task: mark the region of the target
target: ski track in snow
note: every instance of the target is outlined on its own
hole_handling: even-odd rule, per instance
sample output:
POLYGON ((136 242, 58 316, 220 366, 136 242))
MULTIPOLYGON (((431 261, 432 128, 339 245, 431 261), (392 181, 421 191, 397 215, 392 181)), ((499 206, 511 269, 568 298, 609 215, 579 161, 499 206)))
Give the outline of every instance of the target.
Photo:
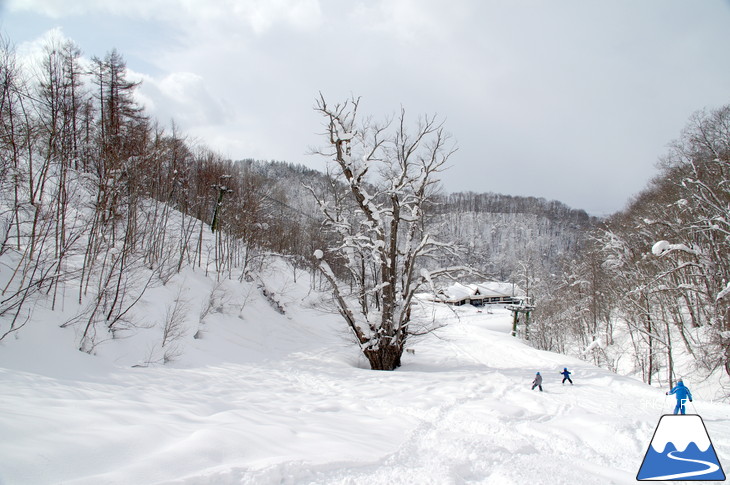
MULTIPOLYGON (((635 476, 662 411, 663 392, 568 357, 538 351, 509 336, 510 315, 505 311, 479 313, 474 309, 430 309, 451 325, 413 342, 415 355, 404 354, 403 367, 394 372, 375 372, 362 368, 363 362, 337 318, 301 308, 295 317, 276 314, 260 302, 251 302, 247 318, 223 321, 193 348, 191 356, 177 366, 137 369, 112 367, 90 372, 97 360, 72 354, 79 368, 61 372, 49 357, 47 370, 23 370, 20 355, 0 361, 0 382, 6 394, 0 402, 0 485, 174 484, 178 485, 289 484, 576 484, 635 483, 635 476), (561 386, 559 372, 566 365, 573 373, 575 386, 561 386), (529 390, 535 371, 543 373, 545 393, 529 390), (657 403, 654 408, 637 406, 638 401, 657 403)), ((730 451, 729 406, 706 404, 708 422, 721 461, 730 451)))

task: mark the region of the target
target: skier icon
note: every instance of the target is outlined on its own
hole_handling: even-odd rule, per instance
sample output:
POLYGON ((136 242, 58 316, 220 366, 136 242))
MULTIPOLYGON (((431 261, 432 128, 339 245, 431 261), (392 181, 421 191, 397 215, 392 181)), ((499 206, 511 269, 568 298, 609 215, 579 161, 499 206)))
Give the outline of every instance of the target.
POLYGON ((533 384, 531 390, 533 390, 537 387, 539 388, 540 392, 543 392, 542 383, 543 378, 542 377, 539 372, 537 372, 535 378, 532 383, 533 384))
POLYGON ((685 407, 686 401, 692 402, 692 396, 690 390, 686 387, 681 379, 677 383, 677 384, 672 390, 667 392, 666 395, 676 395, 677 403, 674 410, 675 416, 679 411, 683 416, 685 413, 685 407))
POLYGON ((563 386, 566 380, 570 382, 571 385, 573 385, 573 382, 571 378, 570 377, 571 372, 566 369, 568 368, 564 368, 564 370, 559 374, 562 374, 564 377, 562 381, 563 386))

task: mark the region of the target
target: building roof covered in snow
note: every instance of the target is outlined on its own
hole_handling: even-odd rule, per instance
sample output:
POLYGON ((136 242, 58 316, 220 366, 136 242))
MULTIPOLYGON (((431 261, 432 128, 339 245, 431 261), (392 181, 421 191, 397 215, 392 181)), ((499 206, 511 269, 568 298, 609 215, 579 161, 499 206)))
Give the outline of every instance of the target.
POLYGON ((466 303, 480 304, 485 303, 513 303, 515 299, 519 299, 524 298, 525 292, 517 286, 511 283, 499 282, 485 282, 481 283, 465 285, 460 283, 455 283, 445 288, 438 290, 435 296, 432 294, 419 294, 419 298, 459 305, 466 303))
POLYGON ((474 291, 469 287, 460 283, 456 283, 446 288, 438 291, 438 295, 444 297, 445 301, 451 302, 462 301, 470 298, 474 291))
POLYGON ((486 297, 506 296, 517 297, 524 297, 525 293, 523 290, 513 283, 501 282, 485 282, 483 283, 469 285, 470 288, 473 288, 476 294, 486 297))

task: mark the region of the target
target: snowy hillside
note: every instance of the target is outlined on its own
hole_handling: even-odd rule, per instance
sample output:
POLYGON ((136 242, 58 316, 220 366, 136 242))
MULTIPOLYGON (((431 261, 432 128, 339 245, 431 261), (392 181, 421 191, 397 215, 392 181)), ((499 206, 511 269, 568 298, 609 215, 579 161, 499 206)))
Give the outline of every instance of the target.
MULTIPOLYGON (((506 310, 420 305, 417 318, 437 320, 450 325, 411 344, 400 369, 393 372, 370 371, 336 315, 325 313, 323 296, 309 291, 308 276, 302 272, 296 282, 284 267, 273 267, 263 278, 271 296, 265 298, 258 283, 230 281, 221 289, 216 307, 206 318, 202 334, 182 338, 180 359, 165 366, 133 367, 140 359, 128 349, 139 348, 139 340, 159 341, 140 330, 134 337, 99 344, 96 357, 75 351, 73 329, 60 329, 54 319, 22 329, 13 339, 0 343, 0 384, 5 392, 0 404, 0 481, 1 485, 66 484, 415 484, 582 484, 633 483, 660 416, 673 408, 673 398, 640 382, 561 355, 538 351, 509 336, 510 318, 506 310), (543 373, 545 393, 529 390, 535 371, 543 373), (561 386, 559 373, 567 365, 576 386, 561 386)), ((200 272, 184 271, 163 287, 152 289, 143 304, 151 320, 160 317, 180 286, 193 303, 210 294, 214 283, 200 272)), ((696 411, 702 415, 722 465, 730 465, 730 406, 695 400, 696 411)))

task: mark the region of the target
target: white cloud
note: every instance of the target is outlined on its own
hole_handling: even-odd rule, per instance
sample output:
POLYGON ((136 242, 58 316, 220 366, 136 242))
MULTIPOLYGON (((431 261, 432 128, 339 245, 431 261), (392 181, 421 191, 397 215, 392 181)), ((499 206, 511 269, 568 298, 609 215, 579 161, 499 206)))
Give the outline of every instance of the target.
POLYGON ((203 126, 218 126, 231 122, 233 118, 232 109, 227 107, 210 93, 202 76, 189 72, 175 72, 158 79, 148 75, 130 73, 130 78, 140 78, 143 82, 137 92, 138 99, 154 117, 164 124, 173 118, 184 129, 193 129, 203 126))
POLYGON ((386 34, 411 45, 423 45, 435 40, 446 41, 464 20, 468 9, 466 2, 446 2, 435 0, 379 0, 381 1, 358 4, 354 9, 353 14, 356 23, 361 23, 365 29, 386 34))
POLYGON ((81 30, 88 39, 82 49, 95 52, 116 47, 136 70, 145 72, 140 97, 162 124, 174 118, 183 130, 234 158, 253 156, 301 162, 308 147, 318 142, 319 121, 311 107, 319 90, 334 102, 353 94, 363 96, 363 110, 380 118, 403 106, 412 114, 439 112, 460 145, 447 174, 448 190, 498 191, 557 199, 599 213, 618 208, 652 176, 654 162, 693 110, 727 103, 728 63, 721 63, 730 34, 726 27, 730 10, 707 2, 690 5, 678 0, 647 0, 643 2, 602 2, 597 0, 531 1, 462 0, 448 3, 441 0, 220 0, 205 2, 198 0, 11 0, 9 12, 22 10, 56 16, 70 36, 81 30), (122 22, 128 34, 101 32, 81 14, 92 13, 107 27, 122 22))
POLYGON ((8 0, 6 6, 10 12, 17 11, 34 12, 54 18, 59 18, 65 15, 76 15, 84 13, 88 11, 88 4, 94 3, 90 0, 85 2, 57 2, 50 0, 8 0))
POLYGON ((256 0, 249 3, 245 3, 241 17, 247 19, 255 32, 262 33, 268 30, 274 23, 281 22, 298 29, 306 30, 318 27, 322 20, 322 14, 317 0, 256 0))
POLYGON ((19 11, 34 12, 54 18, 60 18, 90 14, 108 14, 132 18, 172 23, 184 27, 216 24, 222 22, 230 27, 247 25, 257 34, 265 33, 275 25, 282 24, 288 27, 305 30, 318 27, 323 19, 318 0, 221 0, 211 1, 189 0, 65 0, 61 2, 57 0, 10 0, 7 6, 10 11, 19 11))
POLYGON ((17 47, 17 57, 20 63, 29 69, 29 73, 37 70, 37 66, 40 66, 45 56, 45 47, 51 44, 59 45, 69 40, 61 27, 56 27, 46 32, 38 38, 20 43, 17 47))

